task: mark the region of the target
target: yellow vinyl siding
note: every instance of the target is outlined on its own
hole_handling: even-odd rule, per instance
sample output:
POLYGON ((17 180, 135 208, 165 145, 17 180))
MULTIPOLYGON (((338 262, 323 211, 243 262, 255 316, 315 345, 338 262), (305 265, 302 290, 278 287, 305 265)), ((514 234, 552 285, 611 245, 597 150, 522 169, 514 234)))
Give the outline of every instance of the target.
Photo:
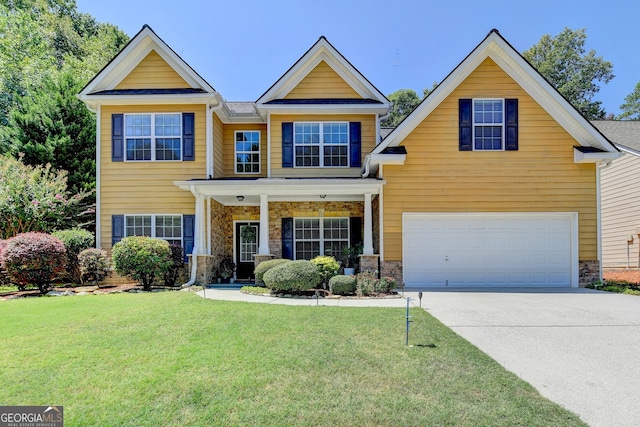
POLYGON ((151 51, 116 87, 116 89, 148 89, 171 88, 190 88, 190 85, 155 51, 151 51))
POLYGON ((595 165, 591 164, 580 165, 573 162, 573 149, 578 143, 517 84, 492 61, 488 58, 402 142, 408 153, 405 166, 388 165, 383 167, 383 176, 387 183, 384 188, 384 255, 386 261, 402 260, 402 212, 579 212, 579 259, 584 260, 597 260, 597 254, 595 165), (519 151, 463 152, 458 150, 458 99, 463 98, 517 98, 519 102, 519 151))
POLYGON ((214 115, 213 130, 213 142, 214 176, 215 178, 219 178, 223 177, 224 169, 223 164, 224 160, 223 151, 223 134, 224 124, 217 115, 214 115))
POLYGON ((265 124, 226 124, 223 129, 223 136, 222 153, 224 161, 223 164, 223 173, 225 177, 265 177, 267 173, 266 161, 267 157, 267 150, 266 143, 267 137, 265 124), (235 131, 256 131, 260 131, 260 173, 255 174, 251 173, 236 174, 235 169, 235 131))
POLYGON ((287 99, 306 99, 329 98, 362 98, 359 94, 338 75, 325 61, 321 61, 314 69, 297 84, 295 88, 288 93, 284 98, 287 99))
POLYGON ((119 214, 193 214, 195 210, 195 199, 191 193, 180 189, 174 185, 174 181, 205 177, 205 106, 183 105, 172 105, 168 106, 155 105, 151 106, 103 106, 101 112, 100 155, 101 159, 100 178, 101 239, 103 249, 111 249, 112 233, 111 215, 119 214), (129 113, 161 113, 164 112, 195 112, 195 161, 119 162, 111 162, 111 132, 112 114, 129 113))
POLYGON ((272 177, 358 177, 361 173, 361 167, 347 168, 282 168, 282 122, 361 122, 361 137, 362 145, 361 152, 362 162, 365 156, 375 147, 375 115, 271 115, 271 124, 270 128, 271 136, 271 155, 272 177))

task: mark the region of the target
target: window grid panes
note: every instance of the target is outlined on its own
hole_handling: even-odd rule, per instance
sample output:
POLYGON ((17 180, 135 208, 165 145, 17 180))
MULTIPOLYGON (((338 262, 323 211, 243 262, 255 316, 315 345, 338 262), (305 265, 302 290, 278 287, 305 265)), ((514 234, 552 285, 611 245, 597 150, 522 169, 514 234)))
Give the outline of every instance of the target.
POLYGON ((236 173, 260 173, 260 131, 236 131, 235 136, 236 166, 236 173))
POLYGON ((295 254, 295 259, 304 259, 309 260, 319 255, 324 255, 338 257, 341 253, 343 248, 349 246, 349 218, 299 218, 294 220, 295 254))
POLYGON ((125 236, 147 236, 166 240, 171 244, 175 244, 182 245, 182 215, 127 215, 126 219, 125 236))
POLYGON ((295 167, 348 167, 348 156, 349 140, 348 123, 344 122, 301 123, 294 123, 295 167))
POLYGON ((172 113, 168 114, 129 114, 125 115, 126 160, 130 161, 177 160, 181 160, 182 131, 181 114, 177 113, 172 113))
POLYGON ((502 99, 475 99, 473 103, 474 131, 474 150, 502 150, 504 114, 504 103, 502 99))
POLYGON ((254 225, 245 225, 240 227, 240 233, 240 262, 254 262, 254 256, 258 251, 258 227, 254 225), (245 233, 245 229, 252 229, 252 233, 245 233))

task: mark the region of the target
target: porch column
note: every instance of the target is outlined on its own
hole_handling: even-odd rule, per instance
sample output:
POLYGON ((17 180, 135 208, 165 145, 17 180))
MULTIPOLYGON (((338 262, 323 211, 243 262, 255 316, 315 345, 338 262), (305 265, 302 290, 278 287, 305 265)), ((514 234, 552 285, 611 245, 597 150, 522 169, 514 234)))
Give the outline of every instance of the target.
POLYGON ((206 254, 206 227, 204 222, 205 220, 205 211, 204 196, 200 194, 196 194, 195 219, 194 229, 195 240, 194 245, 193 254, 206 254))
POLYGON ((269 219, 268 196, 265 194, 260 194, 260 234, 259 238, 260 242, 258 250, 258 254, 262 255, 266 255, 270 253, 269 242, 269 219))
POLYGON ((373 226, 372 221, 372 193, 364 193, 364 231, 363 254, 366 255, 371 255, 374 253, 373 249, 372 230, 373 226))

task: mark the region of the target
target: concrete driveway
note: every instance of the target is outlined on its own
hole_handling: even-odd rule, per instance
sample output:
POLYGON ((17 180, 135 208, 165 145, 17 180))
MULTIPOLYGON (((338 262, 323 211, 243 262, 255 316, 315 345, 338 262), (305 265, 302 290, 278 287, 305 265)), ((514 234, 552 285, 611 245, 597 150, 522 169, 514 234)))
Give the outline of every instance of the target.
POLYGON ((508 369, 532 385, 544 396, 577 414, 591 426, 640 426, 640 297, 615 294, 585 289, 489 289, 485 290, 430 290, 423 293, 422 306, 431 314, 508 369))

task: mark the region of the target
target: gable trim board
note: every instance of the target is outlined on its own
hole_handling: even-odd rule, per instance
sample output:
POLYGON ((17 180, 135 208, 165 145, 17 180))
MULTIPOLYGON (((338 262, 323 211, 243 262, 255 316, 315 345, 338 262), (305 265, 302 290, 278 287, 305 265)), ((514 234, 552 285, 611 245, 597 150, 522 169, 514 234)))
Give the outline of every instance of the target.
POLYGON ((578 213, 528 212, 507 213, 503 212, 485 213, 414 213, 404 212, 402 216, 403 240, 403 280, 407 288, 456 287, 578 287, 578 213))
POLYGON ((496 30, 492 30, 482 42, 436 87, 400 125, 393 130, 371 153, 378 154, 388 147, 398 146, 435 108, 487 58, 492 60, 517 83, 575 139, 582 146, 589 146, 601 149, 605 160, 616 158, 619 152, 611 142, 605 137, 588 121, 519 54, 496 30), (615 153, 610 156, 606 153, 615 153))

